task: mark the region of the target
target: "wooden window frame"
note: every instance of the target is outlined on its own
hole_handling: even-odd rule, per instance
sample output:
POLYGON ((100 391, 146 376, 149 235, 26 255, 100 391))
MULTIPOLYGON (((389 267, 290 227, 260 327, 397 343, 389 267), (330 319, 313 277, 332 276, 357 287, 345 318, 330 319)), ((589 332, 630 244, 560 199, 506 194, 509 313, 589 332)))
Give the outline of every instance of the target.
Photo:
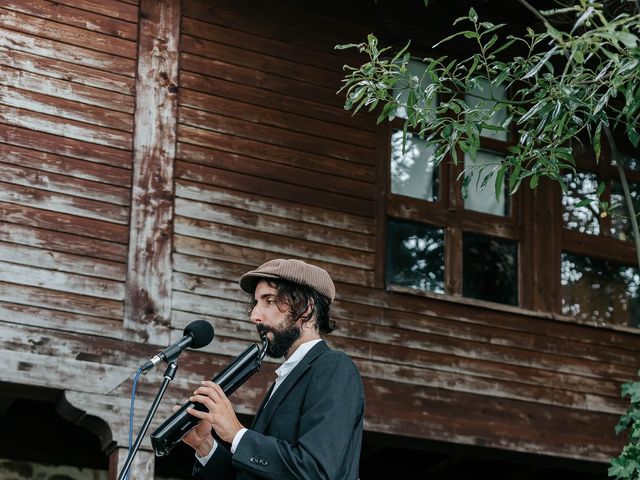
MULTIPOLYGON (((459 163, 455 166, 450 157, 446 157, 439 166, 439 200, 435 202, 428 201, 392 193, 390 181, 391 137, 394 130, 403 129, 403 120, 397 119, 391 122, 386 122, 380 126, 379 142, 378 175, 381 194, 378 209, 377 261, 375 282, 378 287, 393 290, 399 289, 405 291, 413 289, 386 284, 385 271, 386 243, 386 224, 389 219, 405 220, 434 226, 445 229, 445 294, 415 290, 419 294, 425 293, 443 298, 454 298, 463 302, 484 303, 501 307, 518 308, 530 306, 531 302, 527 287, 530 283, 525 277, 521 263, 529 256, 526 236, 527 232, 522 222, 524 204, 522 195, 518 193, 506 197, 510 203, 508 216, 498 216, 465 209, 460 180, 464 167, 463 152, 458 152, 459 163), (512 241, 517 245, 518 274, 518 307, 509 306, 497 303, 463 296, 463 236, 465 232, 473 233, 489 237, 512 241)), ((480 149, 500 154, 505 153, 510 143, 482 136, 480 149)))
MULTIPOLYGON (((634 242, 613 238, 610 231, 611 217, 598 218, 600 226, 600 234, 596 235, 581 232, 562 226, 562 250, 581 255, 627 264, 636 265, 637 261, 634 242)), ((576 170, 594 173, 600 181, 607 181, 603 196, 609 201, 611 192, 611 182, 620 179, 616 166, 612 165, 610 160, 612 156, 610 148, 604 144, 601 160, 596 161, 595 156, 589 150, 577 156, 576 165, 576 170)), ((625 170, 625 174, 629 183, 635 183, 640 184, 640 171, 625 170)))

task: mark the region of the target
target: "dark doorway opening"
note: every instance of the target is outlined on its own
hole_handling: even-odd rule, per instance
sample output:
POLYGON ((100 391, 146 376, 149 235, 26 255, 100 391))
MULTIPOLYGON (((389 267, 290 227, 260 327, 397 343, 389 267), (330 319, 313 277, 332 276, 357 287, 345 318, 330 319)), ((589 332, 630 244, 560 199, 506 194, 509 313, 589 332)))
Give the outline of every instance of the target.
POLYGON ((108 456, 103 450, 99 437, 92 432, 62 417, 59 412, 63 392, 49 389, 16 386, 0 382, 0 458, 12 460, 14 468, 30 469, 29 463, 52 465, 59 465, 108 471, 108 456))

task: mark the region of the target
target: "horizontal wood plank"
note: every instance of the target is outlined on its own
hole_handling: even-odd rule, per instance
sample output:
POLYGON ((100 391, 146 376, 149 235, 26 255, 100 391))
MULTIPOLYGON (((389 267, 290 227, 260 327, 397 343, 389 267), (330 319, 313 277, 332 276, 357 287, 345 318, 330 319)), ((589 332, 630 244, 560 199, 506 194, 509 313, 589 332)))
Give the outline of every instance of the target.
POLYGON ((0 129, 0 142, 45 152, 68 156, 72 158, 123 168, 130 169, 132 160, 130 151, 106 146, 93 144, 56 135, 30 130, 28 125, 24 128, 2 125, 0 129))
POLYGON ((315 226, 311 224, 288 220, 265 214, 252 213, 236 208, 229 208, 218 205, 212 205, 191 200, 185 200, 178 198, 175 203, 176 215, 227 225, 253 229, 257 231, 279 235, 287 237, 324 243, 326 245, 331 245, 369 252, 373 252, 373 237, 350 232, 333 230, 326 226, 315 226))
POLYGON ((8 164, 18 167, 71 177, 85 181, 105 184, 104 190, 112 193, 119 198, 123 198, 122 190, 126 188, 125 195, 128 203, 129 193, 128 189, 131 183, 131 171, 127 169, 85 161, 61 155, 0 143, 0 158, 4 164, 8 164), (109 186, 123 187, 119 189, 109 186))
MULTIPOLYGON (((265 72, 274 74, 312 85, 319 90, 323 90, 334 93, 339 87, 342 74, 338 71, 331 71, 286 60, 280 57, 266 55, 222 43, 225 39, 218 39, 214 41, 197 38, 185 32, 182 36, 182 51, 209 58, 218 59, 252 69, 257 72, 265 72)), ((335 97, 332 103, 336 104, 339 100, 335 97)))
MULTIPOLYGON (((248 102, 244 89, 236 84, 234 90, 230 92, 228 97, 215 95, 210 91, 212 85, 219 81, 208 79, 206 88, 202 85, 203 91, 188 90, 183 83, 179 102, 182 106, 250 122, 254 124, 276 127, 309 135, 320 141, 327 139, 331 141, 372 149, 376 141, 375 137, 370 133, 354 127, 336 124, 333 119, 327 121, 315 120, 306 111, 306 115, 300 115, 283 112, 271 107, 255 106, 248 102)), ((180 78, 185 81, 195 76, 186 72, 180 78)), ((261 92, 261 98, 264 102, 265 92, 261 92)))
POLYGON ((265 233, 243 228, 229 226, 177 216, 175 220, 175 232, 182 235, 205 239, 210 241, 244 245, 248 247, 269 250, 276 254, 313 259, 325 262, 367 269, 372 267, 373 255, 367 253, 305 240, 293 239, 278 236, 272 233, 265 233))
MULTIPOLYGON (((75 233, 71 234, 58 232, 14 224, 0 222, 0 240, 20 245, 48 249, 47 251, 63 252, 79 256, 86 259, 100 259, 115 262, 124 262, 127 254, 124 245, 110 242, 99 239, 91 239, 80 236, 75 233)), ((55 256, 55 252, 50 255, 55 256)))
POLYGON ((116 281, 80 275, 63 271, 48 270, 43 268, 31 267, 8 262, 0 261, 0 281, 33 287, 44 288, 64 292, 119 301, 124 299, 124 283, 116 281))
MULTIPOLYGON (((320 13, 315 9, 310 9, 290 1, 277 9, 260 9, 260 15, 255 15, 256 4, 238 2, 233 0, 186 0, 185 5, 185 16, 189 16, 243 31, 252 32, 270 38, 282 40, 288 43, 321 52, 332 51, 336 43, 351 43, 365 38, 373 26, 364 18, 360 21, 353 21, 351 17, 337 17, 333 9, 320 13)), ((403 27, 408 28, 406 22, 403 27)))
MULTIPOLYGON (((252 248, 241 245, 220 243, 179 235, 175 235, 174 242, 177 254, 174 254, 174 263, 176 271, 186 271, 214 277, 221 272, 228 271, 230 262, 234 262, 234 269, 237 273, 236 280, 242 274, 278 256, 271 251, 252 248), (219 266, 219 262, 223 262, 226 266, 219 266)), ((349 266, 328 263, 320 260, 313 263, 330 271, 333 278, 340 281, 362 285, 373 285, 373 276, 372 272, 349 266)), ((293 255, 287 254, 286 258, 297 258, 293 255)))
POLYGON ((340 300, 333 308, 341 318, 357 321, 368 328, 375 330, 381 326, 397 327, 410 332, 419 332, 450 337, 454 343, 457 339, 474 341, 489 345, 496 345, 530 350, 532 355, 542 354, 565 355, 581 360, 590 360, 600 364, 616 364, 626 368, 635 361, 635 356, 630 350, 604 346, 595 349, 592 344, 580 341, 575 341, 568 344, 565 340, 552 336, 541 335, 530 331, 501 328, 493 324, 477 322, 473 323, 443 315, 413 314, 409 312, 389 309, 382 310, 353 302, 338 291, 340 300))
MULTIPOLYGON (((103 8, 103 12, 95 13, 98 2, 76 1, 64 6, 64 2, 44 0, 8 0, 2 5, 6 9, 22 13, 59 23, 105 34, 135 42, 137 39, 136 10, 129 7, 128 21, 104 15, 105 12, 111 12, 118 9, 112 7, 111 11, 103 8)), ((121 9, 125 10, 124 5, 120 4, 121 9)))
POLYGON ((183 162, 176 162, 176 177, 215 186, 220 186, 254 194, 261 194, 282 200, 297 202, 316 207, 322 207, 344 213, 372 217, 374 208, 373 202, 351 196, 332 193, 285 183, 280 181, 266 179, 255 176, 200 166, 183 162))
POLYGON ((133 78, 126 76, 85 66, 45 57, 5 47, 0 47, 0 64, 24 72, 36 75, 41 78, 46 77, 96 88, 124 95, 133 95, 135 91, 133 78))
MULTIPOLYGON (((201 129, 210 130, 223 134, 231 135, 277 146, 349 161, 368 164, 372 163, 373 149, 352 145, 342 142, 273 127, 257 123, 234 119, 228 115, 224 116, 182 106, 179 111, 179 119, 180 123, 201 129)), ((251 107, 245 105, 245 110, 250 111, 251 107)))
POLYGON ((131 150, 132 146, 132 137, 131 133, 88 124, 69 119, 64 119, 54 116, 8 106, 4 106, 0 111, 0 122, 17 127, 32 129, 36 131, 48 133, 96 144, 131 150))
MULTIPOLYGON (((337 72, 341 72, 344 64, 344 58, 334 53, 333 46, 327 41, 322 48, 314 50, 310 48, 290 43, 280 37, 277 32, 272 31, 270 35, 260 35, 245 26, 236 25, 228 27, 220 18, 216 18, 216 13, 222 13, 221 9, 216 9, 214 13, 204 8, 195 8, 198 4, 191 2, 187 2, 183 23, 183 33, 195 37, 222 43, 248 51, 318 68, 326 71, 335 77, 337 72), (199 13, 205 15, 201 17, 192 16, 199 13)), ((227 11, 227 19, 230 13, 227 11)))
MULTIPOLYGON (((345 194, 359 199, 374 200, 375 196, 375 188, 373 184, 364 182, 354 179, 336 175, 336 172, 326 171, 309 170, 305 168, 299 168, 295 166, 283 165, 273 168, 273 162, 248 157, 218 150, 203 149, 196 147, 190 149, 189 158, 197 158, 199 164, 182 164, 184 169, 188 169, 194 175, 206 175, 207 166, 253 176, 313 189, 322 190, 330 193, 345 194)), ((353 170, 347 166, 349 173, 353 170)), ((185 151, 181 148, 181 154, 185 151)))
POLYGON ((58 4, 66 5, 70 7, 75 7, 102 15, 119 19, 136 24, 138 19, 138 0, 124 0, 120 1, 116 0, 54 0, 58 4))
POLYGON ((193 53, 185 49, 181 50, 180 63, 181 70, 205 75, 252 87, 287 96, 293 101, 300 99, 320 104, 335 111, 337 116, 341 115, 345 118, 349 118, 349 114, 344 111, 343 104, 336 93, 339 87, 338 83, 334 88, 323 88, 316 85, 303 82, 298 82, 294 79, 281 76, 276 73, 264 72, 256 72, 251 66, 237 65, 232 58, 226 59, 201 56, 202 52, 194 47, 193 53))
POLYGON ((3 68, 0 72, 0 85, 4 86, 0 100, 9 105, 25 108, 30 104, 34 105, 30 108, 40 112, 56 114, 46 110, 56 108, 63 112, 68 111, 73 112, 73 116, 57 113, 60 116, 128 131, 132 130, 133 97, 119 92, 112 92, 96 87, 87 86, 27 72, 11 68, 3 68), (95 114, 96 109, 91 109, 88 105, 103 108, 101 116, 95 114), (24 98, 21 104, 17 104, 18 98, 24 98))
POLYGON ((121 187, 75 178, 65 175, 45 172, 36 169, 14 166, 0 161, 0 180, 7 183, 35 188, 46 191, 61 193, 94 200, 101 202, 124 206, 129 206, 129 190, 121 187))
MULTIPOLYGON (((59 236, 57 241, 61 246, 67 242, 71 245, 77 243, 70 241, 74 236, 87 237, 96 242, 96 246, 100 245, 106 255, 119 257, 120 252, 124 252, 121 244, 126 244, 128 237, 128 229, 126 225, 107 222, 94 219, 40 209, 17 204, 0 202, 0 220, 7 223, 3 228, 9 231, 19 225, 34 227, 41 230, 38 236, 44 240, 53 232, 59 232, 66 235, 59 236), (110 245, 106 242, 115 242, 110 245)), ((88 240, 78 238, 78 245, 85 253, 90 255, 91 250, 85 251, 88 240)), ((22 236, 34 231, 28 229, 23 231, 16 229, 18 239, 22 236)), ((57 238, 54 234, 51 238, 57 238)))
POLYGON ((0 11, 0 26, 4 28, 51 40, 63 42, 70 45, 90 48, 99 52, 129 59, 136 59, 136 45, 135 41, 123 39, 78 27, 50 21, 46 19, 3 8, 0 11))
POLYGON ((240 162, 250 159, 259 160, 263 162, 267 161, 278 166, 304 169, 304 172, 317 172, 324 175, 324 178, 345 178, 343 185, 348 183, 349 178, 355 180, 355 185, 365 186, 361 182, 372 183, 374 168, 369 165, 363 165, 319 155, 294 151, 289 149, 261 143, 253 140, 230 136, 211 131, 205 131, 186 126, 182 126, 180 130, 182 142, 178 144, 178 158, 202 164, 216 166, 219 158, 221 163, 229 168, 237 168, 240 162), (269 154, 274 156, 269 161, 269 154))
POLYGON ((125 267, 123 263, 86 257, 82 255, 78 255, 32 247, 27 245, 7 243, 0 241, 0 261, 7 262, 49 270, 65 272, 123 282, 125 278, 125 267))
POLYGON ((28 326, 40 327, 55 330, 61 330, 81 334, 90 335, 111 336, 115 338, 121 338, 122 321, 111 318, 103 318, 74 313, 27 305, 23 305, 1 301, 0 306, 0 318, 4 322, 28 326))
POLYGON ((640 347, 640 338, 632 333, 623 333, 591 326, 561 322, 554 318, 535 314, 528 315, 523 309, 519 315, 486 307, 478 307, 471 309, 462 302, 456 303, 446 299, 439 300, 435 298, 427 300, 417 295, 391 293, 387 292, 381 295, 379 291, 360 287, 353 285, 343 287, 342 294, 351 301, 387 310, 396 310, 399 314, 406 312, 421 316, 446 318, 463 323, 478 324, 524 332, 528 332, 544 337, 554 337, 569 342, 578 340, 592 345, 596 348, 612 346, 634 352, 640 347))
MULTIPOLYGON (((243 102, 268 108, 272 116, 277 112, 285 112, 297 115, 312 120, 317 120, 343 126, 350 138, 357 137, 359 144, 374 145, 376 140, 366 140, 375 136, 375 117, 368 115, 353 116, 340 107, 319 102, 311 98, 294 97, 289 93, 274 91, 257 84, 258 79, 250 77, 244 73, 232 75, 230 71, 227 77, 218 74, 218 70, 214 68, 215 61, 200 62, 199 59, 187 54, 182 55, 184 69, 180 73, 180 84, 184 90, 204 93, 230 99, 241 98, 243 102), (246 82, 240 82, 241 77, 246 82), (234 79, 229 76, 238 77, 234 79)), ((243 71, 239 67, 227 67, 239 73, 243 71)))
MULTIPOLYGON (((129 213, 128 208, 99 201, 62 194, 47 191, 13 184, 0 181, 0 202, 6 202, 34 208, 88 218, 94 220, 99 220, 127 225, 129 220, 129 213)), ((0 172, 0 180, 6 180, 4 172, 0 172)))
MULTIPOLYGON (((70 312, 88 316, 118 320, 123 320, 123 303, 119 301, 72 293, 46 288, 41 288, 0 281, 0 301, 34 307, 38 307, 65 312, 70 312)), ((3 320, 11 322, 11 317, 3 320)))
POLYGON ((240 208, 245 211, 261 214, 265 214, 314 224, 351 232, 358 232, 364 235, 371 235, 374 231, 373 222, 369 219, 353 215, 337 212, 330 212, 324 209, 303 205, 298 202, 288 202, 271 199, 267 200, 257 195, 242 193, 219 187, 209 187, 204 184, 180 179, 176 179, 176 197, 205 202, 230 207, 240 208))
POLYGON ((45 38, 36 37, 30 34, 11 29, 3 28, 0 23, 0 48, 18 51, 56 60, 63 61, 127 76, 133 78, 135 74, 135 58, 125 58, 102 52, 45 38))

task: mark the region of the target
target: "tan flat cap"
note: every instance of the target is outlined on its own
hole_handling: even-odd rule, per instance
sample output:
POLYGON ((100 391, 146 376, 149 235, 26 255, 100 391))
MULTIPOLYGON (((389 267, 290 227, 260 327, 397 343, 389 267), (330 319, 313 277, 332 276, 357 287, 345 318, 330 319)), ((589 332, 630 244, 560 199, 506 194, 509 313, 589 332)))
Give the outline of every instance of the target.
POLYGON ((327 271, 321 268, 296 259, 275 259, 267 262, 256 269, 245 273, 240 279, 240 285, 243 290, 249 293, 254 293, 257 283, 262 279, 284 279, 294 283, 310 287, 318 292, 328 298, 330 303, 335 299, 335 286, 330 276, 327 271))

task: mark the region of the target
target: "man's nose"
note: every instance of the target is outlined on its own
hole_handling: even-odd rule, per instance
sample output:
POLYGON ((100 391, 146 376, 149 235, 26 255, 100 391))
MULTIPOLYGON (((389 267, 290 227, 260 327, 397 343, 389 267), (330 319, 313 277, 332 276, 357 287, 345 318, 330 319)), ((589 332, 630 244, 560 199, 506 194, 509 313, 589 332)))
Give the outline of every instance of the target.
POLYGON ((260 315, 260 311, 257 305, 256 304, 251 311, 250 319, 254 324, 262 323, 262 316, 260 315))

